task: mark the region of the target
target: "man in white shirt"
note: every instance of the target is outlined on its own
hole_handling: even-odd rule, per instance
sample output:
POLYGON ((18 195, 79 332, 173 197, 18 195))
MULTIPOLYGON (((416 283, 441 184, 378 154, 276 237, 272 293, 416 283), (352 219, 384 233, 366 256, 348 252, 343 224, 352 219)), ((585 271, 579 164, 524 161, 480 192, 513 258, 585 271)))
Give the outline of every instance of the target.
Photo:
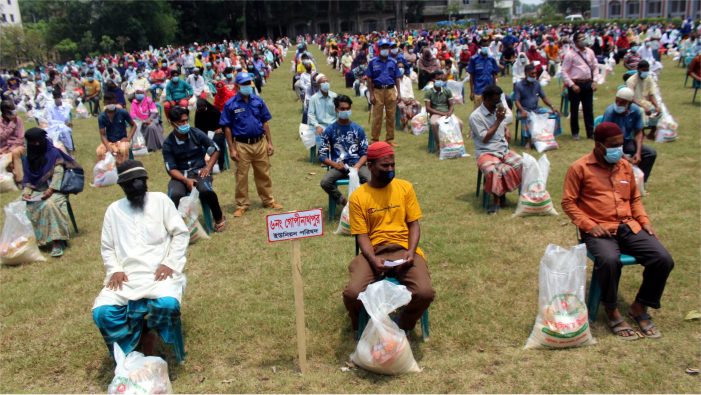
POLYGON ((53 91, 53 100, 47 104, 44 114, 45 118, 49 125, 45 129, 48 137, 52 140, 55 146, 60 147, 59 142, 64 147, 66 152, 70 154, 75 150, 72 135, 71 105, 63 102, 61 91, 57 89, 53 91))
POLYGON ((205 89, 206 84, 204 79, 201 75, 201 70, 198 68, 194 68, 193 73, 188 76, 187 81, 191 86, 193 90, 195 97, 202 98, 206 98, 206 94, 205 89))
POLYGON ((419 113, 421 109, 421 105, 415 98, 413 90, 412 80, 405 73, 404 64, 398 64, 399 71, 402 75, 399 86, 400 88, 401 100, 398 100, 397 105, 400 111, 400 129, 403 131, 407 124, 415 115, 419 113))
POLYGON ((111 353, 116 342, 126 355, 139 347, 144 354, 152 354, 156 335, 147 329, 153 329, 158 332, 165 343, 176 344, 176 356, 180 361, 185 357, 181 341, 180 304, 186 281, 183 271, 186 261, 186 253, 189 240, 189 231, 170 198, 161 192, 147 192, 147 172, 140 161, 128 160, 118 166, 118 183, 125 193, 126 197, 110 204, 105 214, 101 239, 101 252, 106 272, 102 288, 93 305, 93 318, 111 353))
POLYGON ((319 91, 313 94, 309 101, 307 115, 307 124, 315 128, 317 148, 321 146, 321 135, 327 127, 336 121, 337 115, 333 101, 337 94, 330 90, 330 85, 327 77, 323 74, 316 75, 316 81, 319 87, 319 91))

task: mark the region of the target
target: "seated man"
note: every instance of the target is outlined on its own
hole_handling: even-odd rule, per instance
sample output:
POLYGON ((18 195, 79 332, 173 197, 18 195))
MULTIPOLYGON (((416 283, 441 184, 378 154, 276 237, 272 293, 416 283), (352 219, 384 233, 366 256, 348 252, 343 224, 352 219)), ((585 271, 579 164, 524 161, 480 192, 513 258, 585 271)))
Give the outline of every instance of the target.
POLYGON ((411 183, 404 180, 394 179, 395 162, 393 148, 387 142, 375 142, 367 148, 368 168, 372 176, 368 183, 361 185, 350 197, 350 219, 351 233, 356 236, 361 252, 349 264, 350 280, 343 292, 344 303, 351 319, 353 329, 358 330, 358 316, 363 303, 356 298, 371 283, 388 276, 398 279, 412 294, 411 301, 404 308, 398 323, 400 328, 407 331, 411 330, 435 297, 423 251, 419 247, 421 210, 411 183), (405 261, 399 266, 389 268, 384 265, 385 260, 401 260, 405 261))
POLYGON ((62 184, 65 168, 77 168, 78 164, 69 156, 55 147, 43 129, 33 128, 26 132, 27 146, 27 156, 23 161, 24 179, 22 183, 22 197, 27 203, 27 217, 31 220, 38 245, 42 247, 51 247, 51 256, 57 258, 62 256, 70 235, 66 195, 59 192, 62 184))
POLYGON ((334 100, 338 94, 330 90, 330 85, 327 78, 324 74, 318 74, 316 80, 319 87, 319 91, 312 95, 308 105, 307 116, 307 124, 315 128, 317 147, 321 145, 321 135, 327 127, 336 121, 336 111, 334 105, 334 100))
POLYGON ((188 76, 187 80, 188 84, 192 87, 194 95, 199 98, 204 98, 207 96, 207 92, 205 90, 205 86, 206 86, 204 78, 201 75, 201 70, 198 68, 194 68, 193 73, 188 76))
POLYGON ((0 106, 1 117, 0 122, 0 156, 7 154, 11 155, 12 160, 8 168, 13 174, 16 183, 22 183, 23 177, 22 156, 25 152, 24 141, 24 127, 21 118, 17 116, 15 105, 11 99, 1 101, 0 106))
POLYGON ((83 102, 88 104, 90 111, 91 116, 98 116, 100 112, 99 102, 101 90, 101 86, 100 82, 96 80, 95 76, 93 71, 88 71, 86 81, 83 82, 83 87, 84 93, 83 102))
POLYGON ((224 231, 225 220, 216 194, 213 190, 212 168, 217 161, 220 154, 220 149, 202 130, 189 126, 189 111, 185 108, 177 106, 170 111, 170 122, 174 129, 166 138, 163 144, 162 151, 166 169, 171 179, 168 185, 168 195, 173 201, 177 208, 181 198, 187 195, 194 188, 198 188, 200 200, 209 206, 215 221, 214 230, 218 232, 224 231), (205 161, 205 154, 210 156, 209 161, 205 161))
POLYGON ((167 66, 164 65, 161 69, 158 68, 156 63, 154 63, 153 68, 149 76, 150 86, 150 90, 154 101, 160 101, 159 90, 163 91, 165 88, 165 83, 167 66))
POLYGON ((136 124, 132 119, 128 111, 118 107, 114 101, 114 97, 110 94, 105 94, 105 105, 104 112, 99 115, 98 122, 100 133, 101 143, 96 150, 97 161, 103 160, 107 152, 111 152, 115 157, 118 164, 128 159, 132 138, 136 130, 136 124), (130 129, 127 134, 127 125, 130 125, 130 129))
POLYGON ((139 347, 145 355, 153 354, 155 335, 147 330, 156 330, 167 344, 175 343, 180 327, 180 304, 186 281, 183 271, 186 263, 186 252, 189 242, 189 231, 174 205, 165 194, 158 192, 147 192, 147 173, 141 162, 129 160, 118 166, 118 183, 127 197, 111 203, 106 212, 102 228, 101 253, 106 273, 103 283, 104 287, 96 298, 93 307, 93 318, 111 354, 116 342, 126 355, 139 347))
MULTIPOLYGON (((442 70, 436 70, 433 74, 432 80, 433 84, 432 88, 425 89, 424 101, 427 113, 430 115, 429 123, 436 142, 440 142, 439 137, 439 121, 444 117, 450 117, 453 115, 454 105, 452 92, 448 89, 446 84, 447 74, 442 70)), ((458 119, 461 130, 462 128, 462 122, 458 119)), ((438 156, 441 150, 436 150, 438 156)))
POLYGON ((650 72, 650 66, 647 60, 643 60, 638 63, 637 73, 630 76, 626 81, 626 86, 631 89, 634 93, 633 103, 637 105, 642 112, 643 120, 643 126, 651 129, 648 137, 654 141, 657 124, 661 116, 661 110, 655 97, 657 87, 652 77, 649 76, 650 72))
POLYGON ((54 145, 62 144, 67 153, 71 154, 75 149, 73 145, 71 111, 72 107, 67 103, 63 103, 62 94, 60 90, 57 89, 53 91, 53 102, 46 106, 45 113, 45 118, 48 122, 48 126, 45 131, 49 137, 54 143, 54 145))
POLYGON ((406 125, 415 115, 419 113, 421 109, 421 105, 415 98, 413 90, 413 84, 411 78, 407 75, 405 65, 403 64, 398 64, 398 70, 402 76, 400 79, 400 88, 401 100, 398 100, 397 105, 400 111, 400 129, 404 129, 406 125))
POLYGON ((528 113, 539 111, 538 100, 540 97, 552 112, 559 115, 559 113, 553 106, 546 96, 536 76, 535 66, 532 64, 527 64, 524 69, 526 78, 516 83, 514 87, 514 97, 516 106, 519 111, 519 116, 522 122, 522 133, 523 137, 526 142, 526 149, 530 149, 530 133, 528 113))
POLYGON ((605 111, 603 117, 603 121, 616 123, 622 131, 624 137, 623 150, 626 157, 631 164, 636 165, 643 171, 645 183, 647 182, 657 155, 655 149, 643 144, 643 130, 642 111, 637 105, 633 103, 634 95, 633 91, 629 88, 622 88, 617 91, 614 104, 609 105, 605 111))
POLYGON ((166 114, 169 114, 170 108, 177 106, 187 108, 189 99, 193 96, 194 92, 189 83, 183 80, 181 82, 180 73, 177 69, 176 70, 171 71, 171 78, 166 87, 166 95, 164 105, 164 110, 166 114))
MULTIPOLYGON (((226 141, 223 129, 219 124, 221 113, 213 104, 202 98, 197 99, 195 118, 194 122, 197 129, 201 130, 209 135, 209 132, 214 132, 214 136, 212 139, 223 153, 226 146, 226 141)), ((220 154, 217 162, 221 171, 224 171, 225 159, 225 154, 220 154)))
POLYGON ((658 309, 668 276, 674 266, 673 259, 659 241, 642 204, 641 195, 637 188, 631 165, 626 161, 622 161, 624 139, 623 132, 615 123, 601 122, 594 132, 595 146, 592 152, 580 158, 571 165, 565 178, 562 207, 578 228, 589 253, 594 256, 594 273, 597 277, 602 290, 601 300, 605 307, 609 326, 613 333, 625 340, 637 339, 634 330, 625 321, 617 307, 619 281, 621 274, 620 252, 631 255, 644 267, 643 281, 634 302, 630 305, 629 316, 636 321, 645 337, 658 338, 661 334, 646 311, 647 307, 658 309))
POLYGON ((366 155, 368 144, 363 128, 350 120, 352 101, 347 95, 339 95, 334 100, 335 109, 339 119, 327 127, 321 137, 321 143, 319 149, 319 161, 330 168, 322 179, 320 185, 336 203, 344 207, 347 202, 346 198, 340 193, 336 184, 336 180, 348 178, 349 167, 354 167, 358 172, 361 184, 367 182, 370 177, 370 173, 365 165, 367 159, 366 155))
POLYGON ((522 162, 521 157, 509 149, 510 133, 506 124, 506 110, 500 99, 503 92, 497 85, 488 85, 483 92, 483 103, 471 113, 469 119, 471 131, 475 146, 475 155, 478 166, 485 178, 485 184, 484 189, 486 193, 492 193, 495 203, 488 208, 488 214, 495 214, 499 207, 504 207, 506 203, 505 194, 520 187, 522 176, 521 172, 522 162))

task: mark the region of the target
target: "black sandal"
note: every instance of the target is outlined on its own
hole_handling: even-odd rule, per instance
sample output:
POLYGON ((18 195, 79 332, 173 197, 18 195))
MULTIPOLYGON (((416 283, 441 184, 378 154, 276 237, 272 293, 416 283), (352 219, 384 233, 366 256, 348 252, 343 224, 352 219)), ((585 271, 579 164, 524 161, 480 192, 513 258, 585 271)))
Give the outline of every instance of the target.
POLYGON ((628 313, 629 317, 636 321, 637 324, 645 337, 653 339, 661 338, 662 336, 661 332, 657 329, 651 318, 647 312, 644 312, 638 316, 633 315, 633 313, 629 311, 628 313), (642 324, 643 321, 648 321, 647 325, 642 324), (652 334, 648 334, 649 331, 652 334))
POLYGON ((631 327, 626 323, 623 317, 622 317, 617 320, 609 321, 608 322, 609 327, 614 335, 615 335, 620 339, 626 341, 631 341, 638 340, 641 338, 637 332, 631 327), (624 332, 628 332, 628 336, 624 336, 624 332), (621 324, 627 325, 625 326, 621 324))

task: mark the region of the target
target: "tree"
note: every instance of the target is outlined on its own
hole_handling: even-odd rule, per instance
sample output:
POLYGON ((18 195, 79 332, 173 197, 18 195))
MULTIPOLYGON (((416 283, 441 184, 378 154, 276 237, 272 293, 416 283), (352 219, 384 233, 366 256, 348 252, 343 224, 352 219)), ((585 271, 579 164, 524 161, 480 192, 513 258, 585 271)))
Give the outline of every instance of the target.
POLYGON ((96 48, 96 42, 92 33, 89 29, 83 35, 78 44, 79 50, 83 55, 87 55, 96 48))
POLYGON ((101 48, 103 52, 110 53, 115 45, 115 41, 107 35, 103 35, 101 38, 100 44, 100 48, 101 48))
POLYGON ((563 15, 567 15, 575 13, 580 13, 582 14, 587 11, 590 11, 591 5, 590 0, 569 0, 565 1, 557 0, 549 0, 543 5, 550 5, 555 12, 563 15))
POLYGON ((78 50, 78 44, 72 40, 67 38, 61 41, 54 46, 54 49, 59 53, 60 57, 60 61, 63 62, 71 59, 75 55, 78 50))
POLYGON ((556 16, 557 12, 555 8, 549 3, 544 3, 546 4, 542 4, 539 10, 539 16, 543 19, 554 19, 556 16))
POLYGON ((459 12, 461 8, 460 4, 453 2, 452 2, 448 5, 447 10, 449 18, 449 21, 452 21, 454 19, 459 19, 458 16, 459 16, 459 12))

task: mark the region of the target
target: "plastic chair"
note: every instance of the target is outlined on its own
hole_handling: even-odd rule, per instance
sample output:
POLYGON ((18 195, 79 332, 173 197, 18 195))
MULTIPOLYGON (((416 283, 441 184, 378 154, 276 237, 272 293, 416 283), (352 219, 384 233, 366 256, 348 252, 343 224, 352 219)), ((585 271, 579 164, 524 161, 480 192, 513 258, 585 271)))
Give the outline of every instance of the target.
POLYGON ((603 121, 603 115, 599 115, 601 116, 597 116, 594 120, 594 123, 593 125, 594 131, 598 125, 603 121))
MULTIPOLYGON (((519 126, 523 127, 524 119, 518 115, 518 110, 515 113, 515 124, 513 141, 516 142, 518 139, 519 131, 521 132, 520 145, 523 146, 525 145, 525 139, 523 135, 522 129, 521 131, 519 126)), ((556 124, 554 132, 554 136, 558 136, 562 133, 561 128, 560 116, 554 113, 550 113, 548 119, 554 119, 556 122, 556 124)))
POLYGON ((316 150, 316 146, 312 146, 309 151, 309 160, 312 165, 315 161, 317 153, 316 150))
POLYGON ((568 96, 567 89, 563 89, 561 95, 560 112, 564 117, 568 117, 569 115, 569 101, 568 96))
POLYGON ((401 128, 401 122, 400 111, 399 106, 396 106, 395 109, 395 129, 398 130, 401 128))
MULTIPOLYGON (((590 281, 590 285, 587 297, 588 318, 590 322, 596 321, 596 319, 601 298, 602 291, 597 278, 592 269, 592 276, 590 281)), ((636 258, 626 254, 620 254, 619 260, 623 266, 627 266, 637 264, 636 258)), ((594 256, 587 250, 587 256, 592 262, 596 262, 594 256)), ((584 243, 580 237, 579 229, 577 229, 577 237, 579 244, 584 243)))
MULTIPOLYGON (((486 184, 486 177, 485 177, 483 182, 483 175, 481 169, 480 170, 478 166, 477 179, 476 192, 475 196, 479 198, 480 190, 480 189, 484 181, 486 184)), ((487 190, 483 190, 482 193, 482 205, 484 209, 488 209, 489 200, 489 196, 486 191, 487 190)))
MULTIPOLYGON (((336 215, 336 203, 331 196, 329 196, 328 201, 328 219, 329 221, 333 221, 336 215)), ((341 186, 345 185, 345 186, 349 185, 349 179, 345 178, 347 179, 340 179, 336 181, 336 187, 341 186)))
POLYGON ((692 86, 694 90, 694 92, 692 100, 692 104, 695 103, 697 94, 698 91, 701 86, 701 82, 694 80, 692 84, 692 86))
POLYGON ((428 131, 428 147, 427 149, 429 154, 435 153, 437 148, 434 134, 433 129, 430 122, 430 118, 429 116, 428 131))
POLYGON ((68 214, 73 226, 75 233, 79 232, 74 214, 72 208, 69 198, 69 196, 67 193, 66 198, 67 210, 68 214))
POLYGON ((204 202, 200 199, 204 221, 204 228, 208 235, 215 231, 213 217, 212 215, 211 208, 204 202))

